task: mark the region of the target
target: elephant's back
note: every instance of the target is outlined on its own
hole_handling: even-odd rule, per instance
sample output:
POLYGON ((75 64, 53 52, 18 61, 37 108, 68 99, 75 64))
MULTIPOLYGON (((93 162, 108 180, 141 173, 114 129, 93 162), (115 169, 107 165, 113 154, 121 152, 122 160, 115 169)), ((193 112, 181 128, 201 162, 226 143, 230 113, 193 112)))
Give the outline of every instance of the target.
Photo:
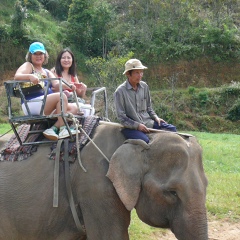
POLYGON ((112 125, 111 124, 109 125, 100 125, 97 127, 92 140, 99 144, 101 144, 103 148, 107 147, 109 149, 115 149, 121 145, 125 140, 125 139, 121 131, 122 129, 121 127, 112 125))

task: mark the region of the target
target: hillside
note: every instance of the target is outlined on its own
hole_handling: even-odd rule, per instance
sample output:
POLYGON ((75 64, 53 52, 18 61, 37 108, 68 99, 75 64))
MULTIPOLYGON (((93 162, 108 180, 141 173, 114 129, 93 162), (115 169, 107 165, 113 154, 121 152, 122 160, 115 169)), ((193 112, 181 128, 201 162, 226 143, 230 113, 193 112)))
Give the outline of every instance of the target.
MULTIPOLYGON (((239 127, 240 105, 239 101, 240 63, 237 57, 224 60, 220 57, 238 53, 238 30, 240 23, 236 24, 236 33, 231 29, 214 28, 214 25, 209 27, 209 38, 200 40, 209 41, 207 45, 203 45, 201 49, 210 48, 213 57, 219 56, 217 61, 209 55, 203 55, 199 57, 191 58, 194 48, 201 43, 194 45, 182 45, 186 36, 181 34, 181 42, 174 42, 175 33, 174 29, 179 29, 179 22, 172 22, 177 25, 172 30, 169 25, 164 33, 161 25, 154 34, 163 34, 169 42, 164 43, 166 47, 170 49, 169 55, 177 56, 171 60, 162 57, 165 48, 160 49, 158 54, 153 56, 158 60, 151 61, 151 51, 155 54, 155 49, 150 49, 151 45, 145 45, 144 39, 134 39, 139 33, 142 38, 141 31, 148 36, 144 28, 133 37, 130 32, 126 32, 124 19, 117 18, 112 20, 116 27, 110 30, 111 36, 119 37, 111 43, 115 47, 112 54, 100 62, 97 56, 91 67, 86 67, 86 62, 91 56, 84 56, 81 51, 81 44, 76 41, 73 49, 77 60, 79 78, 89 86, 106 86, 109 92, 110 114, 112 109, 112 93, 116 83, 125 79, 122 74, 124 63, 120 61, 115 65, 115 61, 118 56, 113 54, 117 52, 121 57, 133 52, 131 56, 143 59, 143 63, 148 66, 148 70, 143 74, 152 91, 154 108, 160 116, 177 126, 179 130, 191 130, 215 132, 229 132, 239 134, 239 127), (224 42, 213 42, 220 40, 219 36, 228 44, 224 46, 224 42), (234 49, 231 44, 232 38, 236 44, 234 49), (183 51, 183 55, 177 55, 178 50, 183 51), (94 63, 101 62, 96 69, 94 63), (120 29, 124 32, 112 32, 120 29), (123 48, 125 52, 119 52, 123 48)), ((1 51, 0 58, 0 87, 5 80, 12 79, 17 67, 23 62, 30 42, 35 41, 43 41, 50 55, 50 61, 46 68, 51 68, 54 64, 56 56, 59 50, 66 46, 66 32, 68 23, 57 19, 41 5, 38 12, 32 9, 28 9, 28 16, 24 21, 27 42, 22 42, 16 39, 12 42, 1 37, 5 34, 10 32, 11 18, 14 12, 14 4, 17 0, 1 0, 0 17, 0 47, 1 51)), ((134 14, 128 11, 129 7, 127 3, 115 0, 113 4, 119 5, 118 11, 113 14, 129 13, 128 19, 134 18, 134 14)), ((3 88, 1 91, 0 108, 1 122, 6 122, 6 100, 3 88)), ((171 20, 175 19, 175 15, 164 16, 166 25, 171 20)), ((14 108, 19 112, 19 106, 16 102, 14 108)), ((35 0, 30 2, 38 5, 40 1, 35 0)), ((206 10, 201 6, 202 14, 206 14, 206 10)), ((189 23, 187 18, 182 27, 189 23)), ((191 33, 196 34, 194 26, 191 33)), ((99 10, 92 7, 92 12, 99 10)), ((155 46, 159 46, 164 38, 155 46)), ((114 120, 114 112, 110 118, 114 120)), ((235 12, 238 8, 232 8, 235 12)), ((158 23, 157 19, 151 19, 158 23)), ((159 6, 158 11, 162 11, 159 6)), ((159 1, 160 6, 163 2, 159 1)), ((181 11, 181 5, 178 10, 181 11)))
MULTIPOLYGON (((8 39, 12 33, 11 24, 11 20, 13 16, 15 9, 14 5, 15 5, 16 0, 1 0, 0 17, 0 35, 1 39, 0 44, 1 53, 0 58, 0 83, 12 76, 12 73, 16 70, 18 66, 22 64, 25 59, 25 56, 28 49, 29 44, 34 41, 40 41, 44 43, 48 52, 50 57, 48 65, 45 67, 50 68, 54 65, 57 54, 63 47, 62 42, 64 31, 62 25, 57 20, 52 17, 50 13, 40 6, 40 10, 37 11, 30 9, 26 11, 23 25, 25 30, 24 39, 8 39)), ((37 0, 37 4, 39 4, 37 0)))
MULTIPOLYGON (((191 87, 187 89, 175 89, 173 93, 171 90, 153 91, 151 93, 153 106, 156 112, 160 117, 177 126, 178 131, 199 131, 217 133, 229 133, 240 134, 240 103, 239 99, 240 93, 240 84, 234 83, 232 85, 219 88, 197 88, 191 87)), ((0 89, 0 123, 4 123, 8 121, 7 114, 6 94, 3 85, 0 89)), ((109 108, 109 114, 111 121, 117 121, 116 117, 112 111, 113 107, 112 99, 108 91, 109 98, 108 102, 109 108)), ((17 114, 21 111, 20 108, 19 99, 15 99, 12 105, 13 111, 17 114)))
POLYGON ((240 98, 239 100, 240 92, 240 83, 235 82, 230 85, 223 86, 218 88, 198 88, 190 87, 187 89, 179 89, 172 91, 168 90, 158 91, 153 91, 152 94, 153 104, 156 111, 162 118, 177 126, 178 130, 184 131, 199 131, 217 133, 231 133, 240 134, 240 98))
POLYGON ((19 39, 14 32, 18 29, 11 29, 11 20, 16 11, 14 7, 16 0, 1 0, 0 17, 0 48, 3 52, 0 56, 0 81, 4 80, 10 75, 8 71, 14 71, 22 63, 29 45, 32 41, 43 41, 50 55, 50 61, 47 67, 51 68, 59 50, 70 45, 76 56, 79 74, 84 74, 84 80, 88 83, 92 69, 86 69, 86 59, 94 57, 109 57, 109 55, 124 56, 133 51, 135 57, 141 59, 149 68, 146 76, 152 89, 169 88, 169 84, 174 78, 178 77, 178 87, 185 88, 190 86, 199 87, 219 87, 232 81, 236 82, 240 81, 240 69, 239 56, 240 43, 239 39, 240 31, 240 1, 218 1, 217 5, 201 1, 171 1, 152 1, 142 0, 136 14, 131 10, 136 9, 135 1, 112 1, 108 0, 98 1, 75 0, 70 7, 71 0, 47 1, 39 0, 19 1, 27 5, 27 10, 22 9, 18 14, 17 22, 21 22, 23 38, 19 39), (71 11, 71 19, 60 19, 61 13, 61 7, 66 12, 71 11), (145 6, 149 10, 146 16, 145 6), (7 35, 10 39, 4 39, 7 35))
POLYGON ((17 0, 1 0, 0 17, 0 25, 9 24, 11 19, 11 15, 13 14, 14 6, 14 5, 16 1, 17 0))

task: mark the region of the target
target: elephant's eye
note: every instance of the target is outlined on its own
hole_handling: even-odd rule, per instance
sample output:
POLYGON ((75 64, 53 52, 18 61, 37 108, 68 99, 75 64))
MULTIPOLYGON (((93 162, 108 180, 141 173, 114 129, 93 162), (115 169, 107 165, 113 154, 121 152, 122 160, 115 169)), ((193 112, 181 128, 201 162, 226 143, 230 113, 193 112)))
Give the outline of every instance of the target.
POLYGON ((176 192, 177 191, 170 191, 168 192, 177 197, 178 196, 176 192))
POLYGON ((173 200, 176 201, 178 196, 177 192, 173 190, 166 190, 164 196, 165 194, 165 197, 171 201, 173 200))

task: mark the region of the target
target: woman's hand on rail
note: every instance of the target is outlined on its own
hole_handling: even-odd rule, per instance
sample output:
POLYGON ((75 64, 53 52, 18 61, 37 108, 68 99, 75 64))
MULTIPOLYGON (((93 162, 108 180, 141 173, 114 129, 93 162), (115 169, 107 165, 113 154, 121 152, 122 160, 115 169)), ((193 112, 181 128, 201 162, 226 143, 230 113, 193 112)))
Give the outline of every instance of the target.
POLYGON ((76 91, 76 86, 73 84, 68 84, 70 85, 70 89, 73 89, 71 90, 76 91))
POLYGON ((30 74, 29 79, 32 83, 37 84, 40 82, 39 78, 35 75, 34 74, 30 74))

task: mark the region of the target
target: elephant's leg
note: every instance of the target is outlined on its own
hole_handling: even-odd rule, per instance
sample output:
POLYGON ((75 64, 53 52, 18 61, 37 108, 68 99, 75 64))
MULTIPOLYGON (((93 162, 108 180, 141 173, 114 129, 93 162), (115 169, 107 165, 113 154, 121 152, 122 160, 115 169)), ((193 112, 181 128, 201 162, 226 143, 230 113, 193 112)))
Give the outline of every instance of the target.
POLYGON ((105 196, 106 199, 103 198, 98 201, 87 201, 81 205, 84 205, 83 208, 84 221, 88 240, 129 240, 128 229, 130 222, 130 212, 126 210, 126 209, 121 202, 117 203, 110 200, 107 200, 109 196, 105 196))
MULTIPOLYGON (((82 212, 88 240, 129 240, 128 232, 128 228, 130 223, 130 213, 125 207, 119 198, 112 184, 108 178, 99 169, 100 163, 96 172, 92 172, 90 167, 87 168, 88 172, 79 176, 77 182, 78 186, 82 186, 79 190, 79 195, 76 199, 80 199, 80 205, 82 212)), ((94 167, 96 170, 96 165, 94 167)))

